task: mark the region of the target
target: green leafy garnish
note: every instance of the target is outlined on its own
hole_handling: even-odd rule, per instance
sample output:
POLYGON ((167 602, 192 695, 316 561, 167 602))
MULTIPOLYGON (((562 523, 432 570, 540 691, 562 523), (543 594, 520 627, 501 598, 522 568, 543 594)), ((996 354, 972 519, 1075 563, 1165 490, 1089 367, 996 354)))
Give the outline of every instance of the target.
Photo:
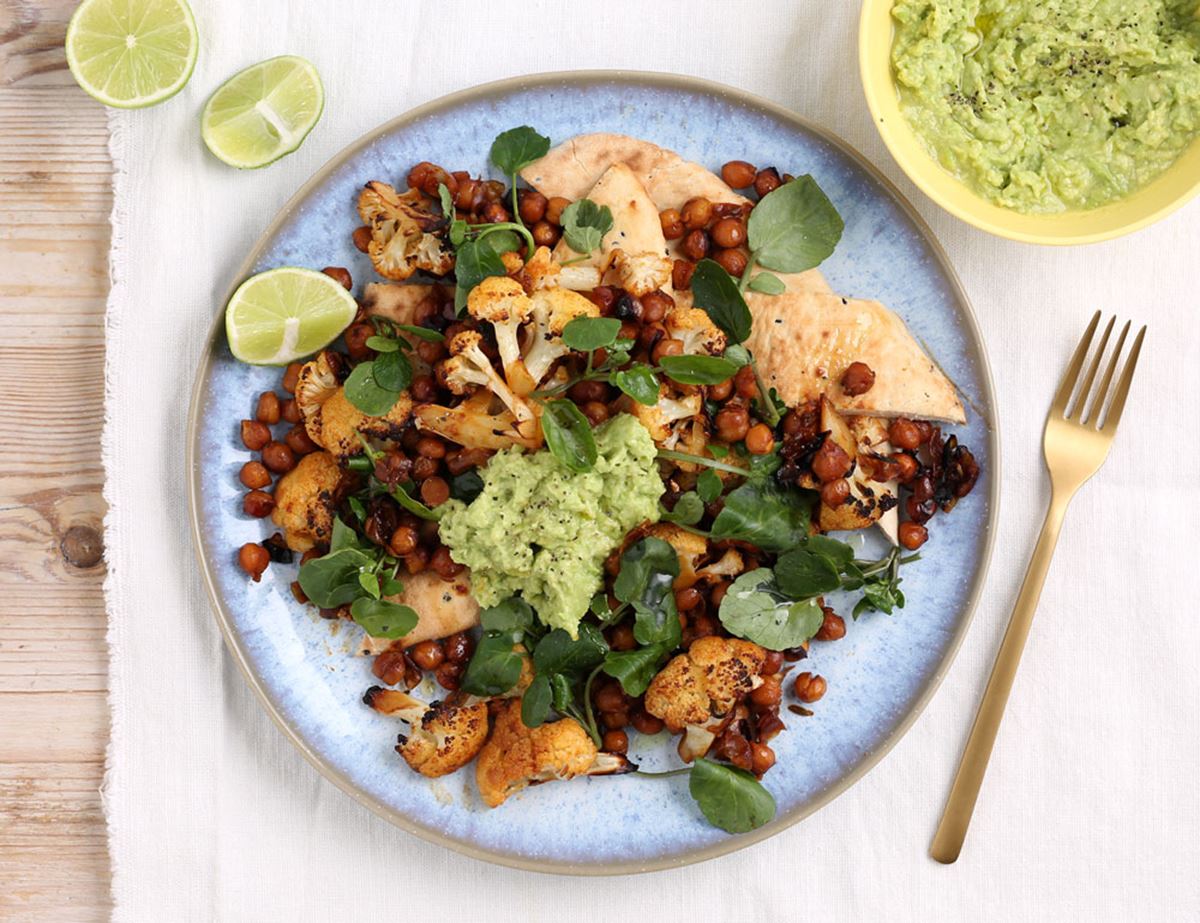
POLYGON ((621 321, 615 318, 580 316, 569 321, 563 329, 562 340, 569 348, 582 352, 589 352, 611 346, 615 343, 621 326, 621 321))
POLYGON ((546 634, 538 643, 533 652, 533 663, 538 674, 577 674, 586 672, 601 663, 608 650, 608 645, 596 627, 588 622, 582 622, 578 627, 578 637, 573 639, 563 628, 555 629, 546 634))
POLYGON ((663 356, 658 362, 662 370, 669 378, 684 384, 699 385, 711 385, 726 381, 737 372, 738 366, 727 359, 721 357, 702 355, 663 356))
POLYGON ((413 368, 407 356, 402 351, 396 350, 389 352, 384 352, 373 361, 372 375, 376 384, 381 388, 393 392, 400 392, 409 387, 413 377, 413 368))
POLYGON ((619 681, 625 693, 635 697, 644 694, 648 686, 653 679, 663 658, 671 650, 666 643, 657 643, 621 652, 611 651, 606 655, 603 664, 603 672, 619 681))
POLYGON ((838 589, 841 585, 841 577, 838 564, 831 558, 804 548, 796 548, 780 556, 774 567, 777 583, 782 592, 793 598, 816 596, 838 589))
POLYGON ((706 469, 698 475, 696 485, 696 492, 701 500, 707 503, 715 500, 722 495, 724 485, 720 478, 713 469, 706 469))
POLYGON ((769 478, 755 478, 742 484, 725 496, 724 506, 713 522, 711 536, 718 540, 734 539, 751 543, 767 551, 782 552, 798 545, 807 536, 813 499, 811 492, 782 487, 769 478))
POLYGON ((351 603, 351 614, 356 622, 371 636, 383 638, 400 638, 412 631, 418 623, 418 614, 409 606, 369 597, 360 597, 351 603))
POLYGON ((458 313, 465 309, 467 297, 472 289, 486 278, 494 276, 503 276, 507 273, 500 255, 484 240, 468 240, 459 245, 456 252, 455 275, 457 281, 455 303, 458 313))
POLYGON ((520 126, 503 132, 496 137, 490 149, 490 160, 504 174, 513 177, 527 166, 545 155, 550 149, 550 138, 541 135, 530 126, 520 126))
POLYGON ((463 676, 461 688, 470 693, 483 696, 501 695, 514 687, 520 676, 523 659, 520 653, 514 651, 514 641, 509 633, 486 632, 478 644, 463 676))
POLYGON ((730 587, 719 607, 719 620, 730 632, 772 650, 780 651, 797 647, 815 635, 822 625, 823 613, 815 598, 792 600, 779 587, 770 568, 760 568, 739 576, 730 587))
POLYGON ((547 674, 537 674, 522 697, 522 722, 526 727, 535 728, 544 723, 549 714, 552 704, 552 693, 550 679, 547 674))
POLYGON ((363 592, 359 580, 360 572, 374 563, 373 558, 359 548, 347 546, 305 563, 300 567, 298 580, 306 596, 320 608, 331 609, 349 603, 363 592))
POLYGON ((749 772, 701 758, 695 761, 689 776, 689 791, 707 820, 715 826, 729 833, 744 833, 762 826, 775 818, 776 802, 770 792, 749 772))
POLYGON ((786 292, 786 286, 784 282, 776 276, 767 272, 760 272, 752 277, 748 287, 755 292, 772 295, 778 295, 786 292))
POLYGON ((680 495, 672 510, 661 510, 660 520, 686 526, 693 526, 703 518, 704 512, 704 503, 696 491, 689 491, 680 495))
POLYGON ((590 423, 574 403, 567 400, 553 400, 545 404, 541 420, 547 447, 554 457, 569 470, 578 473, 589 471, 594 467, 598 453, 590 423))
POLYGON ((604 236, 613 227, 613 217, 608 205, 599 205, 586 198, 569 204, 563 211, 561 217, 564 238, 568 246, 577 253, 587 255, 599 247, 604 236))
POLYGON ((631 604, 635 612, 634 637, 642 645, 669 643, 672 648, 679 643, 681 632, 674 596, 673 584, 680 571, 678 556, 670 544, 656 537, 644 537, 631 545, 621 556, 620 570, 614 583, 613 593, 619 601, 631 604))
POLYGON ((740 344, 750 336, 752 325, 752 316, 738 285, 724 268, 714 260, 702 259, 697 264, 692 277, 691 286, 695 305, 704 309, 716 326, 726 334, 731 344, 740 344))
MULTIPOLYGON (((390 355, 402 355, 398 352, 382 354, 379 359, 360 362, 351 372, 344 384, 344 393, 348 401, 363 413, 369 416, 382 416, 390 411, 399 397, 402 388, 387 388, 376 376, 375 363, 390 355)), ((388 380, 395 381, 395 377, 388 380)))
POLYGON ((811 175, 804 175, 777 188, 761 199, 753 209, 747 223, 748 245, 752 255, 751 262, 779 272, 798 273, 815 267, 832 254, 844 231, 844 224, 839 213, 811 175))
POLYGON ((610 382, 634 400, 648 406, 654 406, 658 403, 660 389, 659 382, 652 369, 644 364, 636 364, 627 369, 616 370, 610 376, 610 382))

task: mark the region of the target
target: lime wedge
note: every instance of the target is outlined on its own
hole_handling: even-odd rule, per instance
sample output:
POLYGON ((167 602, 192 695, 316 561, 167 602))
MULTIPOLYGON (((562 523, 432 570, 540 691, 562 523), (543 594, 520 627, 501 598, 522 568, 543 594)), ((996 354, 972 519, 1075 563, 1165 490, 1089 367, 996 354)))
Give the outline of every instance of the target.
POLYGON ((70 70, 79 85, 94 98, 108 106, 123 108, 142 108, 164 101, 177 93, 187 82, 193 71, 198 51, 198 35, 192 12, 185 0, 84 0, 73 14, 66 34, 65 49, 70 70))
POLYGON ((202 136, 210 151, 219 159, 232 166, 244 169, 263 167, 297 149, 320 118, 324 103, 323 85, 316 70, 308 61, 296 56, 281 56, 254 65, 230 78, 209 99, 202 113, 202 136))
POLYGON ((358 309, 355 299, 342 285, 326 274, 303 268, 285 267, 259 273, 246 280, 234 293, 226 308, 225 318, 228 343, 234 356, 244 362, 257 365, 283 365, 309 355, 328 345, 353 321, 358 309))

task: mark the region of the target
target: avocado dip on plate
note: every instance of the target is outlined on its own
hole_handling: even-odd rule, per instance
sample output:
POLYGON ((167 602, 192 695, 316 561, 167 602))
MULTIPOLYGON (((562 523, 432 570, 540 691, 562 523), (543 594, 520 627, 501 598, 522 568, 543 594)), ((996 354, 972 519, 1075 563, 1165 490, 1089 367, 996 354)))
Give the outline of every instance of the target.
POLYGON ((1195 0, 898 0, 891 11, 895 24, 892 62, 903 113, 934 159, 985 199, 1024 214, 1045 214, 1094 208, 1124 197, 1162 173, 1184 152, 1200 129, 1200 21, 1195 0))

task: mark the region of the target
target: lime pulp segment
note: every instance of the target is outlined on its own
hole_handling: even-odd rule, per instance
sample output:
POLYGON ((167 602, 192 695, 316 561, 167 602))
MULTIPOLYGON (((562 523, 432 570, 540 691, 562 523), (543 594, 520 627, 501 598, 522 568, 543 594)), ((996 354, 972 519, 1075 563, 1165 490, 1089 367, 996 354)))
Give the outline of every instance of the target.
POLYGON ((280 365, 310 355, 332 342, 352 321, 357 312, 356 300, 342 285, 325 274, 306 269, 286 267, 260 273, 247 280, 235 291, 226 309, 226 330, 231 352, 240 360, 251 364, 280 365))

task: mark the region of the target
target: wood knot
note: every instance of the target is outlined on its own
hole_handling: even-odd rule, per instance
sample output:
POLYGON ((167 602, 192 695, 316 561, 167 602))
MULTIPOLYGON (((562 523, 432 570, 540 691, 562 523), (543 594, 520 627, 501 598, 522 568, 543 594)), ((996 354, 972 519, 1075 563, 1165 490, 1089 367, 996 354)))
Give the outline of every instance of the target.
POLYGON ((88 568, 96 566, 103 559, 104 545, 101 535, 94 527, 80 525, 69 528, 60 542, 60 550, 65 560, 70 564, 79 568, 88 568))

